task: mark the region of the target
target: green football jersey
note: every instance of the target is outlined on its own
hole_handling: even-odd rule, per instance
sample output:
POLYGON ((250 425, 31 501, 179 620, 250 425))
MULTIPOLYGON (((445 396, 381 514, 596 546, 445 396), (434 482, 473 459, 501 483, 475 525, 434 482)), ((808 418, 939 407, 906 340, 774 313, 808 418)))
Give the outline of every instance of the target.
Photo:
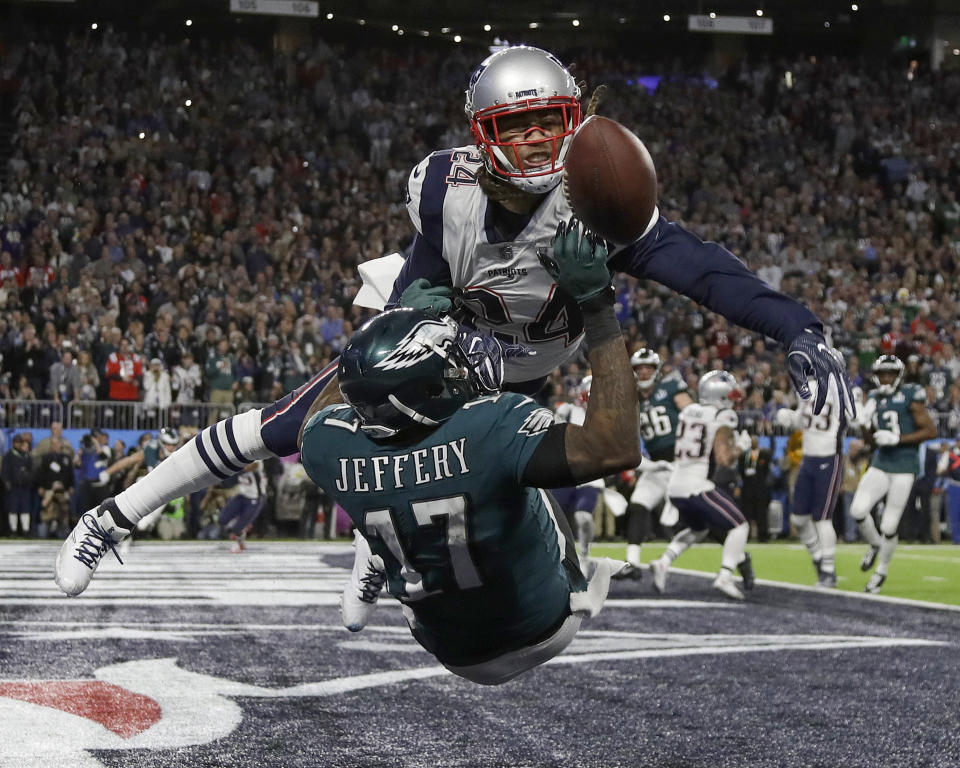
POLYGON ((681 379, 668 378, 658 382, 648 398, 639 400, 638 407, 639 432, 645 448, 651 459, 672 461, 674 457, 674 448, 676 428, 679 420, 679 412, 674 399, 678 393, 687 391, 687 386, 681 379))
MULTIPOLYGON (((876 402, 876 412, 874 416, 875 429, 889 430, 899 435, 913 433, 918 428, 909 407, 915 402, 926 405, 926 396, 924 388, 915 384, 902 384, 894 394, 885 397, 872 391, 868 398, 876 402)), ((873 455, 871 466, 889 473, 907 473, 918 474, 920 470, 919 457, 919 444, 878 447, 873 455)))
POLYGON ((545 492, 522 486, 523 471, 553 420, 553 414, 525 396, 508 393, 474 399, 419 442, 399 446, 373 441, 360 430, 357 414, 349 405, 328 406, 313 417, 304 431, 301 459, 311 479, 341 506, 386 565, 388 593, 405 603, 414 613, 413 630, 418 640, 441 661, 458 666, 478 663, 537 641, 569 614, 569 592, 586 588, 583 576, 564 565, 565 541, 551 513, 545 492))

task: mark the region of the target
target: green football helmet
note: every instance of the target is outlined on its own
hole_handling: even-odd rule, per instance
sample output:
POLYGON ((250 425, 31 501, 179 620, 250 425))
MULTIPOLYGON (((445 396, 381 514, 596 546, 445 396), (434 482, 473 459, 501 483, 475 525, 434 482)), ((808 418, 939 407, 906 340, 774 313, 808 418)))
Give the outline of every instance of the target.
POLYGON ((905 366, 902 360, 894 355, 886 354, 877 358, 872 365, 871 369, 872 373, 872 381, 876 392, 882 396, 889 396, 895 393, 899 387, 903 379, 905 371, 905 366), (878 374, 885 372, 894 373, 895 377, 891 383, 881 384, 878 374))
POLYGON ((379 314, 365 324, 353 335, 341 354, 338 370, 339 387, 344 400, 357 411, 363 431, 375 439, 387 439, 417 427, 435 428, 451 417, 463 404, 479 396, 483 392, 475 370, 458 342, 459 326, 454 321, 423 310, 400 308, 379 314))

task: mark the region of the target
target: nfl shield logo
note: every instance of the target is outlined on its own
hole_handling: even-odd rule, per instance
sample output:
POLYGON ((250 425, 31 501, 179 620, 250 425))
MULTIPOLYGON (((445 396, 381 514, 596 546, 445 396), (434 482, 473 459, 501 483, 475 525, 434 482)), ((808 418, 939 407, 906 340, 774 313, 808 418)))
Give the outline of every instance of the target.
POLYGON ((508 244, 501 247, 500 252, 500 256, 503 260, 508 261, 512 259, 514 253, 512 244, 508 244))

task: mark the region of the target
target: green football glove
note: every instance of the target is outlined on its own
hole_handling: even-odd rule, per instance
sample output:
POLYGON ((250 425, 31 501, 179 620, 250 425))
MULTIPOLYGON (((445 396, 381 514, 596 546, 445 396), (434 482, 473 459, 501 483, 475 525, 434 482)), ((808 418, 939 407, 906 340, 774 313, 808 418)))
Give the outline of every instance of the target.
POLYGON ((582 229, 579 221, 573 218, 568 222, 560 221, 553 244, 553 257, 542 255, 540 261, 562 289, 580 304, 600 295, 611 283, 611 276, 606 264, 608 251, 603 240, 590 232, 582 229))
POLYGON ((425 278, 420 278, 413 281, 403 292, 400 297, 399 306, 421 310, 431 310, 439 314, 448 313, 453 309, 453 300, 454 292, 451 286, 432 286, 425 278))

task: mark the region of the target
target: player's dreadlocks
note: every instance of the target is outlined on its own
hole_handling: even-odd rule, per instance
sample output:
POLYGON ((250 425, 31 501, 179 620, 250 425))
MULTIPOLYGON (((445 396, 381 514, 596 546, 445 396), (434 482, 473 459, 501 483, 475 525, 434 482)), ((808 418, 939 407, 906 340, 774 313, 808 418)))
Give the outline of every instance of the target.
MULTIPOLYGON (((527 200, 529 193, 520 190, 493 174, 489 173, 485 167, 481 167, 477 173, 477 178, 480 188, 489 199, 499 203, 511 200, 527 200)), ((601 84, 594 89, 589 100, 586 111, 586 117, 593 116, 596 112, 600 101, 605 95, 608 89, 606 85, 601 84)), ((586 87, 586 83, 582 81, 578 84, 582 92, 586 87)))

